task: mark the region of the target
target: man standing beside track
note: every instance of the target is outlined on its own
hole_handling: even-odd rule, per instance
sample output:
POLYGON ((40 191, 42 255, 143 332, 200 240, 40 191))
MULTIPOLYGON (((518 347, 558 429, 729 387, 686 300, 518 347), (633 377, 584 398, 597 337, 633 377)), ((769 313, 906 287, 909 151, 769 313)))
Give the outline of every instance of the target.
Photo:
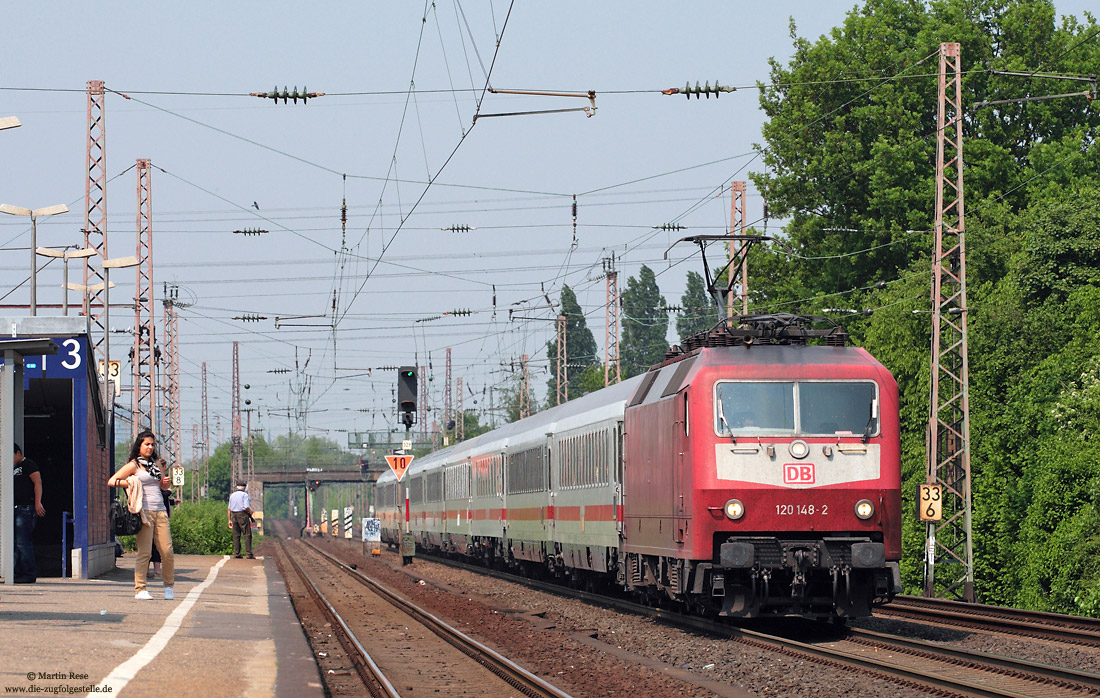
POLYGON ((246 555, 247 559, 255 559, 252 549, 252 538, 251 527, 252 513, 250 497, 246 491, 246 483, 238 482, 236 491, 231 494, 228 501, 229 523, 233 531, 233 547, 234 557, 238 559, 242 558, 241 551, 241 538, 244 534, 246 555))
POLYGON ((13 486, 15 511, 14 518, 15 540, 14 553, 14 582, 18 584, 36 583, 37 574, 33 535, 36 519, 46 514, 42 502, 42 486, 41 475, 35 462, 24 457, 19 445, 14 443, 14 472, 13 486))

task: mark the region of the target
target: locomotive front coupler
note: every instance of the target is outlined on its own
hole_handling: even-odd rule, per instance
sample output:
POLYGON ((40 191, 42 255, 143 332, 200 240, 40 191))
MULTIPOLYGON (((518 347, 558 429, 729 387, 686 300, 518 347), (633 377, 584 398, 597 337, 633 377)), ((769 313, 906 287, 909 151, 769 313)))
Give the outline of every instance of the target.
POLYGON ((807 548, 801 547, 788 550, 794 573, 791 585, 791 598, 800 598, 805 595, 807 584, 806 576, 808 571, 818 563, 818 556, 816 547, 807 548))
POLYGON ((851 568, 847 565, 835 565, 830 568, 830 573, 832 581, 833 599, 835 604, 840 605, 841 601, 839 585, 839 581, 842 575, 844 582, 844 599, 850 607, 852 602, 851 595, 851 568))

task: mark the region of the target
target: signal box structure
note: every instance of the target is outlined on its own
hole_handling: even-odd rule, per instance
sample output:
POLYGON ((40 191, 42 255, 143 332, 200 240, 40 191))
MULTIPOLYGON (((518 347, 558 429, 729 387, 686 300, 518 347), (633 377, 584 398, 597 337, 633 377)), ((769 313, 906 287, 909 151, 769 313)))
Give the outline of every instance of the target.
MULTIPOLYGON (((42 475, 45 518, 39 518, 33 535, 39 577, 72 576, 78 578, 94 577, 115 568, 115 546, 109 527, 108 509, 111 493, 106 482, 112 471, 112 441, 90 336, 89 318, 82 316, 48 317, 46 316, 0 318, 5 335, 22 340, 49 339, 58 347, 55 355, 16 355, 14 395, 0 395, 0 401, 14 406, 13 436, 26 457, 36 462, 42 475)), ((11 534, 3 529, 0 539, 11 534)))

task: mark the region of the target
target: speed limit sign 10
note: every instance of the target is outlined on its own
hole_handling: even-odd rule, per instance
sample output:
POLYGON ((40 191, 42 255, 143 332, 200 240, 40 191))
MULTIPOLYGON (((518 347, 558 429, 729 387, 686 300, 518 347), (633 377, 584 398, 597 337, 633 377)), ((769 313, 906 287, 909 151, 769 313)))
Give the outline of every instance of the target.
POLYGON ((918 508, 920 519, 924 521, 938 521, 942 520, 942 486, 937 484, 922 484, 918 486, 918 508))

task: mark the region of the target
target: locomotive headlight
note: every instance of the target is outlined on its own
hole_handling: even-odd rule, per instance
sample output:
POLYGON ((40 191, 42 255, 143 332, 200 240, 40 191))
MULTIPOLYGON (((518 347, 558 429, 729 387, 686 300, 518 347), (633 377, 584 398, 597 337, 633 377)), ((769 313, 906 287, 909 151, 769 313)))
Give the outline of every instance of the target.
POLYGON ((731 499, 724 505, 724 512, 727 517, 732 520, 736 520, 742 518, 745 512, 743 503, 737 499, 731 499))
POLYGON ((806 442, 801 440, 794 440, 789 445, 789 452, 792 457, 796 459, 803 459, 810 453, 810 447, 806 442))
POLYGON ((862 520, 867 520, 873 516, 875 508, 872 502, 866 499, 862 499, 855 505, 855 513, 858 518, 862 520))

